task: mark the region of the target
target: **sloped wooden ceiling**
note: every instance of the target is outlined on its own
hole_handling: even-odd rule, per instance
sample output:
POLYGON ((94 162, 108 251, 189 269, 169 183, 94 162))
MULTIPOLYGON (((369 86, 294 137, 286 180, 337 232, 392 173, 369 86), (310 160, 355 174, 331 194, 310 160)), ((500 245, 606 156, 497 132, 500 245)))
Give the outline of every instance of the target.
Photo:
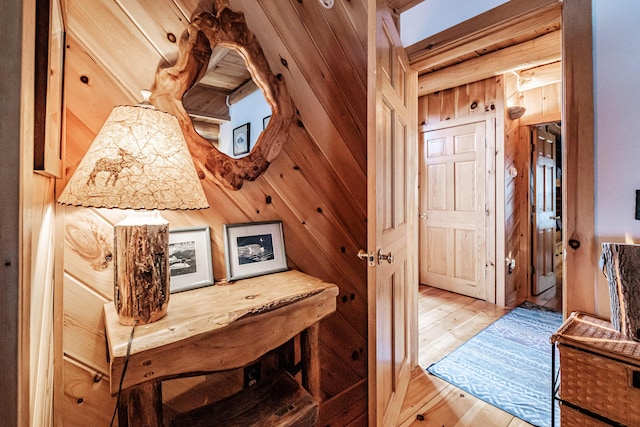
MULTIPOLYGON (((223 224, 275 220, 283 220, 288 266, 339 285, 338 312, 322 323, 320 335, 323 402, 320 415, 322 424, 345 425, 355 419, 366 419, 366 338, 367 334, 366 265, 355 256, 359 248, 366 248, 366 117, 367 23, 366 0, 337 1, 333 9, 325 9, 315 0, 230 0, 230 7, 244 12, 248 25, 260 41, 273 73, 283 75, 297 111, 297 121, 280 155, 256 181, 246 183, 240 191, 229 191, 209 181, 202 181, 211 209, 190 213, 163 213, 173 227, 207 224, 211 227, 214 279, 225 279, 223 224)), ((150 88, 157 68, 171 65, 177 56, 177 44, 192 14, 210 7, 210 3, 190 0, 65 0, 67 31, 65 70, 66 141, 65 162, 67 177, 74 170, 114 105, 141 102, 140 90, 150 88)), ((70 299, 65 302, 65 371, 71 366, 104 375, 104 339, 99 312, 86 311, 111 298, 107 272, 95 272, 67 246, 68 259, 78 260, 79 265, 66 262, 65 295, 83 295, 82 299, 70 299)), ((111 416, 113 405, 104 392, 93 396, 99 386, 93 375, 73 375, 67 371, 65 387, 65 425, 85 425, 111 416)), ((100 218, 112 223, 112 211, 99 211, 100 218)))

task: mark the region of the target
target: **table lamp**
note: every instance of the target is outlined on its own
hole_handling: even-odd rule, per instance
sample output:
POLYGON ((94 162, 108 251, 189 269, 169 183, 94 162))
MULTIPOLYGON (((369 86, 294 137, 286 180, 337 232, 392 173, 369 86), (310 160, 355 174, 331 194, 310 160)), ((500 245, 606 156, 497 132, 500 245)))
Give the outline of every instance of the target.
POLYGON ((168 223, 157 210, 180 210, 203 209, 209 207, 177 119, 173 115, 143 105, 139 106, 115 106, 59 198, 58 204, 87 207, 127 209, 128 216, 114 226, 114 303, 122 325, 146 324, 158 320, 166 314, 170 293, 170 275, 168 249, 169 236, 168 223))

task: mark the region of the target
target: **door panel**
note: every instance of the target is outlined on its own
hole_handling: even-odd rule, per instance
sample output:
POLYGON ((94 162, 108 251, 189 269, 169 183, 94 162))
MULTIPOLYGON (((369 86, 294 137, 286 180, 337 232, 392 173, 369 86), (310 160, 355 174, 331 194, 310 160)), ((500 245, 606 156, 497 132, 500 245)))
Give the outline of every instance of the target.
POLYGON ((533 252, 534 256, 533 281, 533 294, 537 295, 556 285, 555 273, 556 210, 555 155, 556 137, 541 126, 533 129, 532 139, 533 145, 534 182, 533 209, 533 252))
POLYGON ((369 312, 369 424, 379 426, 396 426, 415 358, 413 343, 417 343, 417 235, 416 231, 417 191, 417 74, 410 68, 391 13, 384 1, 369 0, 370 34, 376 34, 369 39, 370 63, 369 81, 370 111, 368 131, 368 252, 372 261, 368 269, 369 312))
POLYGON ((486 122, 477 122, 424 133, 421 145, 420 175, 421 179, 420 266, 420 283, 481 299, 486 299, 485 267, 486 263, 486 239, 485 144, 486 122))

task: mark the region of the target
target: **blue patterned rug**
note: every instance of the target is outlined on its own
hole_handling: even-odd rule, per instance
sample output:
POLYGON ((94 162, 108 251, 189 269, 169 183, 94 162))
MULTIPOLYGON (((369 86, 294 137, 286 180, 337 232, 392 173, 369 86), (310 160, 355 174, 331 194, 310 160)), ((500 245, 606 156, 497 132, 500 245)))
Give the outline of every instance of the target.
MULTIPOLYGON (((439 377, 472 395, 513 415, 535 426, 546 427, 551 425, 551 348, 550 337, 562 324, 562 314, 529 302, 525 302, 490 325, 450 354, 427 368, 428 372, 439 377)), ((559 426, 559 416, 555 424, 559 426)))

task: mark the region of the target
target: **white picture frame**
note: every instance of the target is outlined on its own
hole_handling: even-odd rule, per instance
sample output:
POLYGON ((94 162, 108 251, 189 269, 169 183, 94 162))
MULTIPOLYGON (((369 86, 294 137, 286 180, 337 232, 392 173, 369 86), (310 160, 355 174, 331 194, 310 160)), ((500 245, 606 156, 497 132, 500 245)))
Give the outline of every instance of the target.
POLYGON ((170 229, 169 242, 170 282, 170 293, 178 292, 208 286, 214 284, 211 250, 210 230, 208 226, 200 226, 196 227, 170 229))
POLYGON ((267 221, 254 223, 224 224, 225 255, 227 274, 227 280, 232 281, 288 270, 284 240, 282 221, 267 221))

